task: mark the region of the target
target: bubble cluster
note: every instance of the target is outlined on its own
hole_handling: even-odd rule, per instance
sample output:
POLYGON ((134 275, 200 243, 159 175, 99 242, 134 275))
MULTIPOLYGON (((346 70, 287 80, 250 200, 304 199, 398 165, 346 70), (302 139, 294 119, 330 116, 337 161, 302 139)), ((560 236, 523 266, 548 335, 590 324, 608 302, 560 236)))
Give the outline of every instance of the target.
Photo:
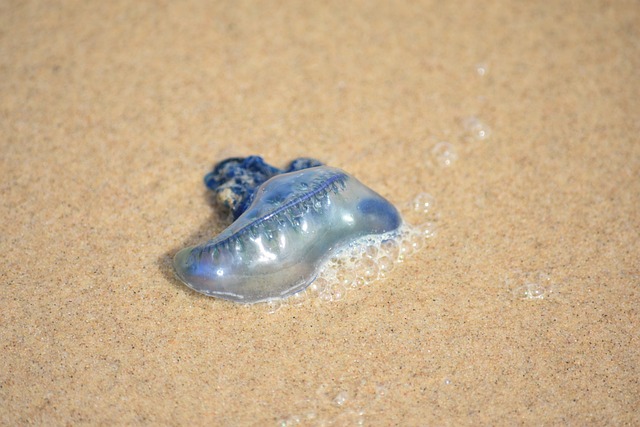
POLYGON ((294 414, 280 420, 279 421, 277 425, 281 427, 287 427, 299 425, 302 421, 302 417, 296 414, 294 414))
POLYGON ((403 226, 400 230, 392 234, 373 237, 369 236, 358 240, 338 253, 327 262, 319 276, 304 293, 318 296, 323 301, 338 301, 343 299, 348 291, 359 287, 368 285, 381 278, 388 276, 397 262, 401 262, 419 246, 414 242, 420 238, 407 226, 403 226))
POLYGON ((514 294, 517 298, 522 299, 529 300, 544 299, 545 297, 546 290, 543 286, 538 283, 526 283, 526 284, 514 290, 514 294))
POLYGON ((284 300, 274 300, 267 303, 269 313, 274 313, 284 306, 299 306, 309 300, 332 301, 341 301, 350 290, 366 286, 378 280, 388 277, 397 264, 401 263, 421 249, 436 235, 437 216, 434 211, 435 199, 427 193, 419 193, 411 201, 401 208, 404 223, 399 229, 387 234, 362 237, 341 250, 325 263, 321 272, 308 288, 284 300))
POLYGON ((528 271, 514 270, 508 274, 505 279, 505 283, 511 291, 513 298, 519 300, 542 300, 548 298, 553 292, 556 285, 552 280, 551 275, 544 271, 528 271))
MULTIPOLYGON (((488 140, 491 134, 490 127, 478 117, 470 115, 462 117, 457 120, 459 127, 452 132, 447 131, 448 139, 442 139, 435 135, 431 137, 433 144, 430 148, 424 150, 421 154, 424 160, 424 165, 429 168, 439 167, 444 168, 448 168, 453 166, 457 162, 459 158, 468 154, 472 142, 483 141, 488 140)), ((479 68, 477 72, 481 75, 486 72, 486 68, 479 68)))
POLYGON ((296 412, 279 420, 278 425, 284 427, 303 425, 367 425, 372 421, 367 419, 367 413, 376 413, 380 410, 376 406, 387 396, 389 389, 387 384, 374 382, 370 380, 354 378, 353 380, 341 379, 334 384, 328 383, 321 383, 315 394, 309 395, 300 402, 305 402, 300 407, 291 409, 296 412))

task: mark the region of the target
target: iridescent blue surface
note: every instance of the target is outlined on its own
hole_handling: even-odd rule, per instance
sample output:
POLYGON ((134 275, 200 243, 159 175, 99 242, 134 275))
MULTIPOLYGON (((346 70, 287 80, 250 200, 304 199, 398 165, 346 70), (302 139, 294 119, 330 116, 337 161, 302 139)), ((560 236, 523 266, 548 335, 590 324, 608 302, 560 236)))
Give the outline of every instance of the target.
POLYGON ((285 297, 304 289, 315 279, 321 266, 332 254, 360 237, 391 232, 401 226, 401 218, 395 207, 381 196, 340 169, 324 166, 319 166, 274 176, 258 187, 252 202, 245 212, 217 237, 201 245, 183 249, 176 254, 174 264, 177 275, 187 286, 204 294, 243 303, 252 303, 285 297))

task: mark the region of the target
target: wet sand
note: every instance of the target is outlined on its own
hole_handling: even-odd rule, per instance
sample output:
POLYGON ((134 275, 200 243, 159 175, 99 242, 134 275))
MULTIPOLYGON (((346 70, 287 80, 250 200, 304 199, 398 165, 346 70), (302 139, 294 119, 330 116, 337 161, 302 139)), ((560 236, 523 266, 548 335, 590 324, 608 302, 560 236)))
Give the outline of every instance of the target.
POLYGON ((153 5, 141 2, 6 2, 0 5, 1 262, 0 277, 0 425, 358 425, 607 425, 640 425, 640 255, 640 5, 636 2, 410 2, 184 2, 153 5), (437 232, 423 249, 374 283, 348 292, 338 302, 311 298, 273 310, 266 305, 247 307, 198 295, 174 279, 170 258, 179 248, 211 238, 225 226, 202 186, 202 176, 221 158, 258 154, 280 167, 299 155, 315 157, 347 171, 401 207, 423 191, 434 196, 437 232))

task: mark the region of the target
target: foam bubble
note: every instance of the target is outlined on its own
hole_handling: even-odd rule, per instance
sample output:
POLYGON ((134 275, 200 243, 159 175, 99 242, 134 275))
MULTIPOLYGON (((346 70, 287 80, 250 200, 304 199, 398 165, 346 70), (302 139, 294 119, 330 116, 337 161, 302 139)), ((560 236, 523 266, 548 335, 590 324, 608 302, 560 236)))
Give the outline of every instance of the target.
POLYGON ((454 148, 452 144, 443 141, 436 144, 433 148, 431 152, 437 164, 444 167, 449 167, 458 159, 458 155, 454 148))
POLYGON ((360 276, 363 280, 365 284, 369 284, 377 279, 379 274, 378 270, 378 266, 374 258, 364 256, 361 262, 361 267, 360 276))
POLYGON ((295 415, 291 415, 284 419, 281 419, 277 424, 281 427, 287 427, 299 425, 302 421, 302 417, 300 415, 294 414, 295 415))
POLYGON ((541 270, 529 271, 513 270, 505 277, 505 283, 509 289, 514 299, 521 300, 526 300, 530 301, 547 299, 555 293, 560 284, 553 280, 551 274, 541 270))
POLYGON ((433 196, 427 193, 420 193, 416 195, 412 202, 412 210, 415 212, 426 215, 434 208, 435 204, 435 200, 433 196))
POLYGON ((341 283, 336 281, 329 286, 321 293, 320 298, 325 301, 338 301, 343 299, 346 293, 347 288, 341 283))
POLYGON ((343 406, 346 402, 348 398, 348 392, 343 390, 338 393, 333 400, 334 404, 338 406, 343 406))
POLYGON ((318 277, 313 283, 312 281, 311 285, 307 288, 307 292, 313 295, 319 296, 319 295, 323 293, 328 286, 328 283, 326 279, 322 277, 318 277))
POLYGON ((464 129, 465 133, 465 140, 471 140, 480 141, 485 140, 489 138, 491 132, 489 126, 482 121, 478 118, 474 116, 469 116, 462 119, 462 125, 464 129))
POLYGON ((545 297, 546 290, 543 286, 538 283, 528 283, 514 290, 514 294, 517 298, 529 300, 544 299, 545 297))
POLYGON ((434 212, 436 204, 435 198, 431 195, 422 191, 414 197, 412 201, 401 207, 402 214, 405 222, 411 224, 415 227, 422 227, 421 224, 432 221, 435 214, 434 212))
POLYGON ((284 300, 279 299, 277 300, 272 300, 267 302, 266 307, 267 305, 267 310, 269 314, 273 314, 280 310, 284 304, 284 300))
POLYGON ((479 63, 478 62, 475 66, 475 70, 477 75, 482 77, 486 75, 488 73, 489 69, 487 64, 483 62, 479 63))
POLYGON ((388 274, 393 270, 394 264, 395 259, 392 259, 391 254, 387 255, 383 255, 378 259, 379 277, 383 278, 388 276, 388 274))
POLYGON ((307 290, 303 290, 303 291, 297 293, 291 296, 288 300, 289 303, 293 306, 299 306, 303 304, 307 296, 307 294, 306 296, 307 290))

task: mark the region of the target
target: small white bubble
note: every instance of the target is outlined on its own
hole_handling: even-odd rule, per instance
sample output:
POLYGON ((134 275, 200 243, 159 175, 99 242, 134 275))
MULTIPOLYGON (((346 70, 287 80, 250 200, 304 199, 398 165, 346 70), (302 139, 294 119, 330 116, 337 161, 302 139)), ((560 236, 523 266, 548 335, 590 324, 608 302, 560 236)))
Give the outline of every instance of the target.
POLYGON ((282 308, 283 303, 281 302, 284 300, 272 300, 268 302, 268 312, 269 314, 273 314, 275 313, 282 308))
POLYGON ((398 258, 400 249, 399 242, 396 240, 390 240, 383 243, 381 247, 383 254, 391 260, 391 262, 395 262, 398 258))
POLYGON ((428 239, 435 237, 437 233, 437 230, 436 223, 429 221, 423 223, 416 226, 416 229, 418 233, 420 233, 423 238, 428 239))
POLYGON ((290 297, 289 299, 289 303, 293 306, 299 306, 303 305, 303 304, 307 298, 307 292, 308 291, 305 290, 298 292, 290 297))
POLYGON ((346 402, 348 398, 348 394, 346 391, 342 391, 338 393, 334 399, 334 403, 339 406, 343 406, 346 402))
POLYGON ((488 139, 490 135, 490 128, 478 118, 474 116, 470 116, 462 119, 462 125, 469 139, 476 140, 480 141, 488 139))
POLYGON ((340 283, 336 283, 331 287, 330 292, 332 301, 338 301, 343 299, 346 293, 346 289, 344 285, 340 283))
POLYGON ((412 208, 416 213, 427 214, 432 210, 435 204, 435 200, 433 196, 427 193, 420 193, 413 199, 412 204, 412 208))
POLYGON ((333 299, 332 294, 330 289, 326 289, 322 291, 319 296, 320 299, 326 302, 330 302, 334 300, 333 299))
POLYGON ((445 142, 439 142, 434 146, 432 150, 432 154, 436 161, 440 166, 447 167, 451 166, 458 158, 458 156, 454 148, 451 143, 445 142))
POLYGON ((378 259, 379 273, 381 277, 387 277, 388 273, 392 270, 394 265, 394 261, 389 257, 385 255, 386 256, 382 256, 378 259))
POLYGON ((488 72, 488 66, 486 63, 482 62, 475 65, 475 68, 477 75, 482 76, 480 77, 485 76, 488 72))
POLYGON ((559 285, 557 281, 553 279, 551 274, 546 271, 540 270, 529 271, 513 270, 506 275, 505 280, 505 285, 510 289, 512 294, 515 299, 526 300, 542 300, 550 298, 558 295, 554 293, 559 285))
POLYGON ((309 287, 309 290, 314 294, 319 294, 323 292, 327 287, 328 284, 326 279, 322 277, 318 277, 309 287))
POLYGON ((287 427, 292 426, 299 425, 301 421, 301 417, 297 415, 293 415, 281 420, 278 424, 282 427, 287 427))
POLYGON ((419 232, 413 232, 408 236, 406 240, 408 248, 408 254, 412 254, 422 249, 425 243, 424 239, 419 232))
POLYGON ((375 261, 369 258, 365 258, 363 261, 362 272, 362 277, 368 282, 375 281, 378 277, 378 267, 375 261))
POLYGON ((358 274, 356 277, 355 281, 352 284, 352 288, 355 288, 367 285, 369 282, 366 281, 364 277, 363 278, 361 274, 358 274))
POLYGON ((365 253, 366 257, 373 259, 375 259, 378 253, 378 248, 372 245, 368 245, 366 249, 364 253, 365 253))
POLYGON ((419 224, 434 217, 435 211, 435 198, 431 195, 427 193, 419 193, 409 202, 405 206, 402 210, 404 222, 412 226, 412 225, 419 224))
POLYGON ((545 288, 541 285, 537 283, 528 283, 518 288, 514 292, 518 298, 528 300, 533 300, 544 299, 546 294, 545 288))
POLYGON ((355 275, 353 271, 354 270, 346 269, 340 269, 336 274, 336 278, 337 284, 339 284, 345 287, 350 287, 355 280, 355 275))
POLYGON ((381 398, 387 395, 388 391, 387 387, 383 384, 378 384, 375 386, 376 398, 381 398))

